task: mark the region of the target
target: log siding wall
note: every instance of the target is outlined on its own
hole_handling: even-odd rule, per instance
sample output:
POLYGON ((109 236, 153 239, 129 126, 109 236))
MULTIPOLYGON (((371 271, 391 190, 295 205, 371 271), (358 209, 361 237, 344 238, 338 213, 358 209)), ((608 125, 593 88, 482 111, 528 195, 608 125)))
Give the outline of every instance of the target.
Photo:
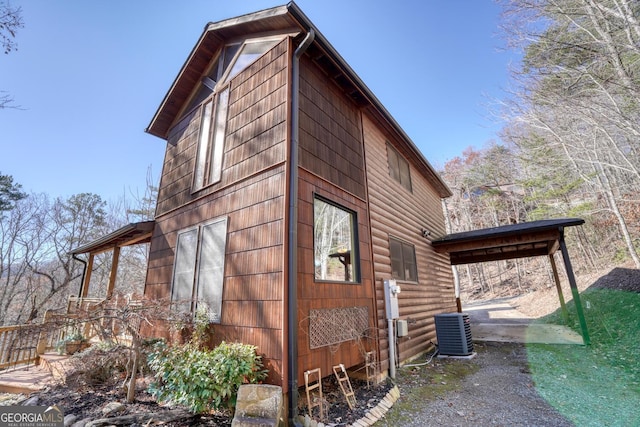
POLYGON ((399 299, 400 318, 409 320, 409 336, 398 340, 398 361, 406 360, 429 349, 431 340, 435 341, 435 327, 433 318, 435 314, 456 310, 452 273, 448 258, 434 251, 429 241, 421 235, 421 228, 429 229, 434 237, 445 235, 445 224, 439 195, 425 177, 419 174, 409 158, 412 187, 411 193, 389 175, 386 144, 398 145, 397 141, 382 131, 366 113, 363 120, 371 229, 377 310, 380 327, 381 358, 384 368, 388 368, 388 344, 383 280, 391 278, 391 267, 389 247, 389 235, 414 245, 416 253, 418 283, 397 281, 401 288, 399 299))

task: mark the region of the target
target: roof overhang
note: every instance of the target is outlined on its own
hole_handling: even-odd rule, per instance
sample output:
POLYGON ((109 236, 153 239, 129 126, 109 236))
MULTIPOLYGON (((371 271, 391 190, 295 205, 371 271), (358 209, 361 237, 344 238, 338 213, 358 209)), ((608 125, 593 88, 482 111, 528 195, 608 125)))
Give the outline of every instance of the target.
POLYGON ((519 258, 554 254, 559 248, 560 243, 565 227, 581 225, 586 221, 579 218, 565 218, 534 221, 452 234, 433 240, 432 244, 436 252, 450 254, 451 265, 456 265, 519 258))
POLYGON ((145 222, 131 223, 111 233, 80 247, 73 249, 69 254, 76 255, 86 253, 96 254, 118 247, 128 246, 136 244, 141 244, 150 242, 153 231, 155 225, 155 221, 143 221, 145 222))
POLYGON ((426 176, 434 186, 441 198, 450 197, 452 193, 446 184, 413 142, 374 94, 302 11, 293 1, 285 5, 272 8, 230 19, 208 24, 173 83, 147 128, 146 132, 166 140, 175 120, 196 86, 206 71, 212 58, 225 42, 250 34, 285 32, 293 34, 300 33, 300 38, 312 28, 316 35, 314 41, 306 53, 315 63, 322 67, 343 91, 360 107, 372 113, 385 128, 397 135, 405 144, 404 154, 411 158, 422 174, 426 176))

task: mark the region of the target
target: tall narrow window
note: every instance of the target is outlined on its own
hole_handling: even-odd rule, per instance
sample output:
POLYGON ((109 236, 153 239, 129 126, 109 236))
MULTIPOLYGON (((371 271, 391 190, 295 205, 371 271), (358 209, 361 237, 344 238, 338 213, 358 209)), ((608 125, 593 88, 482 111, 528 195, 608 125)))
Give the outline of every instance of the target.
POLYGON ((202 112, 200 132, 198 144, 194 182, 194 189, 202 188, 205 184, 205 172, 207 165, 207 155, 209 143, 211 127, 211 120, 213 101, 208 101, 202 108, 202 112))
POLYGON ((416 282, 418 281, 417 274, 417 266, 415 254, 415 247, 410 244, 391 237, 389 238, 392 272, 392 277, 396 279, 416 282))
MULTIPOLYGON (((258 58, 276 45, 283 38, 269 38, 271 39, 248 40, 241 43, 228 44, 220 53, 210 67, 210 71, 202 77, 201 85, 191 101, 192 106, 204 101, 202 108, 202 114, 194 174, 193 191, 197 191, 208 185, 219 182, 222 177, 223 158, 230 91, 230 80, 245 69, 258 58)), ((186 111, 190 111, 194 107, 191 107, 186 111)))
POLYGON ((218 94, 215 116, 215 123, 212 137, 213 141, 211 153, 211 164, 209 178, 209 183, 214 183, 220 181, 222 170, 222 165, 227 116, 229 95, 229 88, 228 86, 218 94))
POLYGON ((227 227, 227 218, 222 218, 211 221, 200 226, 185 230, 178 234, 174 267, 172 289, 172 301, 180 312, 193 312, 200 308, 206 308, 209 314, 211 323, 219 323, 221 314, 227 227))
POLYGON ((177 309, 181 312, 190 312, 192 308, 193 289, 197 248, 198 232, 197 227, 178 233, 174 266, 172 292, 172 302, 177 303, 177 309))
POLYGON ((390 176, 398 182, 409 191, 412 191, 409 165, 406 159, 394 148, 387 142, 387 152, 389 171, 390 176))
POLYGON ((356 222, 354 213, 317 197, 314 201, 314 247, 315 279, 324 281, 359 282, 359 269, 356 232, 356 222))

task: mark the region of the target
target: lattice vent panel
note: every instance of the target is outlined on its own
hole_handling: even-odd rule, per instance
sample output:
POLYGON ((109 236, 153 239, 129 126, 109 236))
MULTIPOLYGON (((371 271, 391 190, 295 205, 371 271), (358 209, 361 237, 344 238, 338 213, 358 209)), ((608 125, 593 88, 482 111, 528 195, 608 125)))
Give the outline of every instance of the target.
POLYGON ((310 310, 310 328, 309 332, 311 349, 332 345, 356 339, 362 336, 369 327, 369 311, 367 306, 353 307, 326 309, 314 309, 310 310))

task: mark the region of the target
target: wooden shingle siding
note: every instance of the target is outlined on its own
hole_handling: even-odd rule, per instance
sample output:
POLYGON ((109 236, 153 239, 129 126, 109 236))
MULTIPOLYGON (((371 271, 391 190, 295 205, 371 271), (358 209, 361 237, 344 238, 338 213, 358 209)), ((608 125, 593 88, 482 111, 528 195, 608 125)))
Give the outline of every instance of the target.
MULTIPOLYGON (((375 314, 369 227, 369 221, 366 202, 305 170, 300 168, 299 182, 298 217, 298 315, 300 329, 298 339, 299 383, 302 384, 304 371, 320 367, 324 375, 331 375, 333 366, 342 363, 348 367, 364 362, 361 345, 365 342, 351 341, 310 350, 309 315, 311 309, 325 309, 353 307, 367 307, 369 314, 369 328, 374 332, 377 326, 375 314), (361 283, 336 283, 315 281, 313 234, 314 215, 313 211, 314 193, 356 213, 358 229, 361 283)), ((371 350, 372 342, 366 342, 367 350, 371 350)))
POLYGON ((193 194, 192 190, 193 178, 201 118, 201 109, 197 108, 185 116, 170 132, 163 168, 156 212, 156 216, 160 216, 257 173, 284 162, 286 157, 286 148, 285 141, 287 133, 286 119, 287 109, 287 40, 284 40, 231 80, 230 85, 230 98, 223 158, 222 180, 193 194))
POLYGON ((177 233, 181 230, 213 218, 228 217, 228 225, 221 323, 215 326, 213 336, 214 344, 223 340, 243 342, 256 345, 268 365, 274 368, 269 381, 281 385, 282 366, 284 263, 284 227, 286 178, 284 165, 280 165, 233 184, 156 219, 158 230, 151 247, 149 266, 145 293, 156 298, 170 298, 172 274, 177 233))
MULTIPOLYGON (((399 352, 398 359, 402 361, 427 350, 431 342, 436 340, 433 316, 444 311, 456 311, 451 268, 446 257, 434 251, 429 241, 421 235, 422 227, 428 229, 433 237, 445 235, 445 226, 440 197, 429 183, 416 169, 409 158, 412 186, 412 193, 390 176, 387 161, 386 142, 397 145, 393 138, 380 130, 368 115, 363 115, 363 121, 371 226, 377 309, 378 319, 386 319, 383 288, 383 280, 391 278, 389 235, 410 243, 415 247, 418 275, 418 283, 399 281, 401 292, 399 296, 400 318, 409 320, 409 338, 398 339, 399 352)), ((385 323, 380 325, 381 357, 388 369, 388 347, 385 323)))
POLYGON ((321 72, 307 57, 302 57, 300 63, 301 70, 300 85, 300 130, 299 134, 300 152, 300 166, 331 182, 343 189, 361 198, 365 198, 365 189, 362 133, 360 123, 360 114, 356 105, 345 96, 326 75, 321 72))

